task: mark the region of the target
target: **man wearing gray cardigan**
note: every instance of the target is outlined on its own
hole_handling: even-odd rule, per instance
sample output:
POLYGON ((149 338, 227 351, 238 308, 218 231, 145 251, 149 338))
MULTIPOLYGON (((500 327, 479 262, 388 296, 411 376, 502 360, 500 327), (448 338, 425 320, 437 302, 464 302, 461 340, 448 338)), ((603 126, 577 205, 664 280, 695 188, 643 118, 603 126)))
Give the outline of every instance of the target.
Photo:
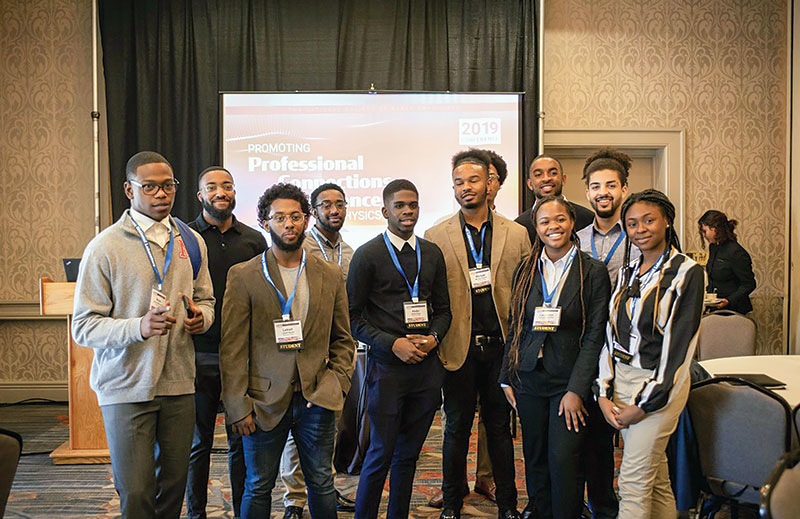
POLYGON ((76 286, 72 332, 76 343, 95 349, 89 384, 97 395, 103 417, 111 457, 113 474, 123 518, 179 518, 185 488, 194 421, 194 352, 191 335, 206 331, 214 320, 214 300, 204 241, 186 226, 169 216, 178 184, 166 159, 155 152, 139 152, 128 160, 126 171, 125 191, 132 204, 120 219, 93 239, 85 249, 76 286))

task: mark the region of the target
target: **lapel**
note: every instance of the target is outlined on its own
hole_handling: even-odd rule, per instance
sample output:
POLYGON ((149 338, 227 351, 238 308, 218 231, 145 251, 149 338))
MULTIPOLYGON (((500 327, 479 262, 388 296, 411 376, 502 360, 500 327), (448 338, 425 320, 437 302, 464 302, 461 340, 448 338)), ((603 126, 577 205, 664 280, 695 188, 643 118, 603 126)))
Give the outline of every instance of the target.
MULTIPOLYGON (((564 310, 568 307, 576 297, 580 289, 580 275, 579 256, 583 253, 579 250, 577 253, 569 272, 566 280, 561 292, 561 296, 558 303, 564 310)), ((584 264, 584 281, 588 274, 589 269, 588 264, 584 264)))
POLYGON ((490 266, 493 273, 497 273, 506 242, 507 232, 508 231, 507 226, 494 215, 492 218, 492 244, 491 253, 492 257, 490 266))
MULTIPOLYGON (((268 248, 266 252, 266 258, 267 268, 271 278, 277 288, 285 296, 287 294, 277 262, 273 253, 272 248, 268 248)), ((271 296, 270 300, 274 302, 279 318, 282 311, 280 299, 274 289, 266 279, 261 271, 261 279, 267 291, 271 296)), ((261 269, 261 264, 259 260, 259 269, 261 269)))
POLYGON ((459 213, 457 213, 447 221, 446 232, 448 236, 455 255, 458 260, 461 267, 462 273, 469 287, 469 265, 466 248, 464 244, 464 238, 461 236, 463 231, 460 222, 459 213))

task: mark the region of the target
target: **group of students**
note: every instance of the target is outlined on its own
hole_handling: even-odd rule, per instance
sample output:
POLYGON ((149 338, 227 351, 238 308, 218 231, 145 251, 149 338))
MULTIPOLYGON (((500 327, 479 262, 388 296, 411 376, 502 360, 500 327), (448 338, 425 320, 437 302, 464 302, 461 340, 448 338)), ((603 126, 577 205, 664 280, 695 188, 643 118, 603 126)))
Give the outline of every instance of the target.
POLYGON ((494 478, 499 518, 578 519, 586 486, 593 517, 648 518, 676 515, 664 449, 689 395, 689 369, 704 304, 704 269, 682 253, 674 225, 675 207, 664 194, 651 189, 628 195, 629 156, 606 148, 587 159, 583 175, 592 212, 563 198, 564 171, 557 159, 540 155, 531 164, 528 181, 537 202, 514 222, 494 210, 494 200, 507 174, 505 163, 492 151, 469 149, 452 158, 453 192, 461 210, 427 230, 424 240, 413 233, 420 211, 417 187, 401 178, 384 186, 382 213, 388 229, 354 251, 341 238, 348 203, 343 189, 335 184, 322 184, 309 197, 292 184, 273 184, 258 200, 258 221, 270 240, 236 220, 234 178, 222 167, 206 168, 198 178, 201 214, 188 226, 170 215, 178 183, 167 160, 156 152, 139 152, 127 162, 125 190, 132 207, 86 246, 76 288, 73 333, 77 343, 96 349, 90 381, 102 408, 122 517, 179 517, 185 493, 189 517, 205 517, 209 457, 217 408, 224 402, 228 431, 230 475, 236 517, 270 517, 272 491, 279 473, 286 486, 286 518, 301 519, 306 498, 312 518, 336 517, 337 510, 354 509, 356 519, 376 519, 387 476, 390 472, 388 518, 408 517, 416 463, 436 412, 443 405, 443 519, 459 519, 466 492, 466 457, 475 411, 479 410, 494 478), (368 345, 366 389, 370 434, 354 504, 335 490, 332 464, 336 422, 350 386, 357 340, 368 345), (520 417, 529 504, 518 512, 510 422, 512 407, 520 417), (623 432, 624 452, 619 475, 619 503, 614 492, 613 431, 623 432))

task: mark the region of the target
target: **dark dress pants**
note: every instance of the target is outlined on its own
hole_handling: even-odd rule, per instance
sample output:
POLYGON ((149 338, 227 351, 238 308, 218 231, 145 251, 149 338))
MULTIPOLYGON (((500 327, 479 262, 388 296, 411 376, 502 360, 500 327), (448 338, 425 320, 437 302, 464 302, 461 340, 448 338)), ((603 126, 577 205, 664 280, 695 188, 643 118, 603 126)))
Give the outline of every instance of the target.
MULTIPOLYGON (((209 475, 210 457, 217 414, 220 406, 221 387, 218 354, 208 353, 196 353, 195 402, 195 424, 190 456, 186 492, 187 518, 192 519, 206 519, 207 494, 209 475)), ((226 429, 228 445, 228 461, 234 516, 239 517, 242 498, 244 490, 245 466, 241 436, 233 432, 231 426, 227 424, 226 429)))
POLYGON ((586 434, 583 447, 583 455, 585 476, 589 506, 592 513, 592 519, 613 519, 617 517, 619 506, 618 500, 613 487, 614 471, 614 450, 613 439, 615 431, 606 421, 595 399, 590 398, 583 401, 588 413, 586 434))
POLYGON ((529 499, 533 499, 533 516, 537 519, 580 519, 583 506, 583 477, 581 450, 586 428, 581 428, 579 433, 567 430, 564 416, 558 416, 560 402, 566 390, 552 391, 553 385, 540 363, 533 372, 519 373, 520 377, 532 379, 521 384, 522 388, 514 388, 521 425, 526 474, 526 482, 529 499), (535 391, 536 387, 548 389, 545 391, 535 391))
POLYGON ((441 393, 444 370, 435 352, 431 352, 422 363, 398 365, 376 361, 372 356, 368 358, 367 388, 368 412, 370 423, 370 444, 363 463, 357 491, 354 519, 373 519, 377 517, 382 493, 387 475, 391 467, 389 502, 386 519, 406 519, 408 515, 416 463, 436 412, 441 405, 441 393))
POLYGON ((443 478, 444 508, 459 511, 463 505, 464 479, 469 440, 474 419, 478 395, 480 394, 480 412, 487 435, 487 445, 492 466, 496 488, 496 501, 500 511, 516 510, 517 494, 514 478, 514 460, 513 447, 510 431, 510 408, 498 381, 503 355, 503 344, 482 348, 471 346, 464 364, 460 369, 446 373, 444 383, 444 404, 446 419, 443 452, 443 478))

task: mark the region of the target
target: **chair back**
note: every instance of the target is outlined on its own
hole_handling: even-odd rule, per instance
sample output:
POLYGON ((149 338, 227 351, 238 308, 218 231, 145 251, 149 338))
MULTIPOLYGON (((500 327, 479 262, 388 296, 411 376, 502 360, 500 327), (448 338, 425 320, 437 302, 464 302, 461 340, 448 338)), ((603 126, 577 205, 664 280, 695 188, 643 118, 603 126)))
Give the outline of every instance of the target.
POLYGON ((755 354, 756 331, 756 323, 744 315, 728 310, 721 310, 703 317, 700 324, 697 346, 697 354, 700 361, 723 357, 748 356, 755 354))
POLYGON ((0 428, 0 518, 3 517, 10 492, 21 454, 23 444, 22 439, 17 433, 0 428))
POLYGON ((688 405, 697 441, 702 474, 715 494, 757 504, 758 500, 757 490, 764 484, 776 460, 789 451, 791 438, 791 410, 787 402, 779 395, 742 379, 727 377, 717 377, 694 384, 689 396, 688 405))
POLYGON ((800 518, 800 483, 800 448, 783 456, 776 464, 766 483, 761 489, 760 515, 764 519, 795 519, 800 518))

